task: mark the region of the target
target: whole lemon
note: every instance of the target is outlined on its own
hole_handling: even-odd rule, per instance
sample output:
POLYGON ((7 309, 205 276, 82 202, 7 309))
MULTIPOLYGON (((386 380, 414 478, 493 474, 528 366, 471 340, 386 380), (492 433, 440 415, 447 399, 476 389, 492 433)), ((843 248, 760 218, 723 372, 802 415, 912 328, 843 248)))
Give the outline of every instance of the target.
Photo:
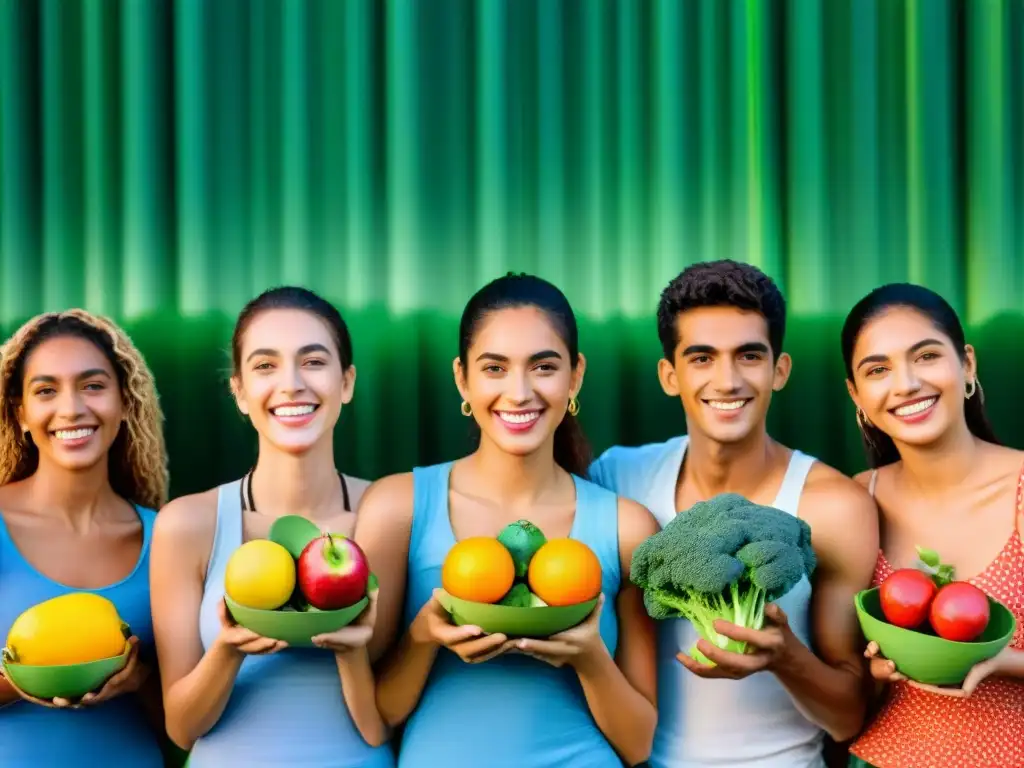
POLYGON ((296 585, 296 564, 289 551, 281 545, 270 540, 258 539, 243 543, 231 556, 226 567, 224 581, 226 594, 236 603, 253 609, 274 610, 281 607, 290 599, 296 585))
POLYGON ((29 665, 47 666, 83 663, 116 656, 123 654, 130 630, 120 617, 114 604, 103 596, 86 592, 73 592, 39 603, 21 613, 12 624, 7 637, 7 647, 16 662, 29 665))

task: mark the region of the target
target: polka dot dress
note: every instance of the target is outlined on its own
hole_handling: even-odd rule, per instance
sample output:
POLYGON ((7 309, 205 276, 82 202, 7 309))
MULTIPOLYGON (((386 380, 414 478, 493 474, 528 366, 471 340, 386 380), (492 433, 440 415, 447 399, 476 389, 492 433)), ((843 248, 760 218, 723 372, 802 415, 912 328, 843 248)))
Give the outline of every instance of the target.
MULTIPOLYGON (((1024 679, 990 677, 981 683, 969 698, 954 698, 925 691, 902 682, 890 685, 890 695, 878 716, 851 748, 851 753, 878 768, 1024 768, 1024 679)), ((1017 529, 995 560, 978 576, 969 581, 1008 607, 1018 620, 1010 647, 1024 653, 1024 544, 1017 529)), ((874 576, 874 585, 880 584, 893 570, 880 552, 874 576)), ((1024 509, 1024 476, 1023 472, 1017 491, 1017 513, 1024 509)))

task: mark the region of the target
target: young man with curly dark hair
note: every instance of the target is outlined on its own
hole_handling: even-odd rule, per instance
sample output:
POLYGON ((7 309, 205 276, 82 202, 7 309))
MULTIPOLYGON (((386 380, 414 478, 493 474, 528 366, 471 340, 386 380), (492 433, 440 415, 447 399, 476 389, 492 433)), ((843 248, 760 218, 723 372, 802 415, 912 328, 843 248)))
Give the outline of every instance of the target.
POLYGON ((869 587, 878 549, 877 509, 858 483, 812 457, 774 441, 767 432, 766 418, 773 394, 785 386, 793 364, 784 349, 786 301, 772 279, 751 265, 724 260, 690 265, 661 294, 657 325, 665 357, 659 361, 659 380, 666 395, 680 398, 686 421, 686 434, 661 443, 608 449, 591 467, 592 480, 647 506, 663 526, 695 503, 729 491, 797 515, 811 525, 817 570, 766 610, 766 626, 759 632, 720 622, 715 627, 720 633, 748 643, 752 650, 745 654, 728 653, 702 640, 696 645, 714 665, 704 666, 686 654, 698 638, 689 621, 678 619, 659 623, 659 723, 650 765, 665 768, 729 765, 733 768, 815 768, 823 765, 825 733, 840 743, 854 736, 862 726, 866 705, 863 649, 853 602, 856 592, 869 587))

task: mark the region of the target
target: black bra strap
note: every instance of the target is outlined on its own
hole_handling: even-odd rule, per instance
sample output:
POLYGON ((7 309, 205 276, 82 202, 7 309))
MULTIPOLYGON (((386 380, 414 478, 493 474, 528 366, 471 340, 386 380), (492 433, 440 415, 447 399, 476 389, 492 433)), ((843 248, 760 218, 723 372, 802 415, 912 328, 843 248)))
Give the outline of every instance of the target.
MULTIPOLYGON (((254 468, 251 468, 243 478, 240 484, 240 497, 242 509, 245 511, 256 512, 255 502, 254 502, 251 485, 254 468)), ((340 481, 343 495, 344 511, 349 512, 351 511, 350 495, 344 475, 340 472, 337 473, 340 481)))

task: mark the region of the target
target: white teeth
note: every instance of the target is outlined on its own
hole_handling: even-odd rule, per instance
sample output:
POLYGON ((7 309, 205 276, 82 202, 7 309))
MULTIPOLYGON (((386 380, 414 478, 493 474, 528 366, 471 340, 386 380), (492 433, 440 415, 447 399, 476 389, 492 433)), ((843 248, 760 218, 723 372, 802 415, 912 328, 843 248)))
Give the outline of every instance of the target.
POLYGON ((280 407, 273 409, 275 415, 287 417, 292 416, 300 416, 312 413, 315 409, 315 407, 311 405, 304 405, 300 406, 292 406, 280 407))
POLYGON ((539 412, 521 413, 517 413, 499 412, 499 418, 509 423, 518 424, 528 423, 536 420, 539 416, 539 412))
POLYGON ((713 408, 727 411, 736 410, 744 406, 748 401, 746 400, 726 401, 708 400, 708 404, 713 408))
POLYGON ((80 429, 68 430, 57 430, 55 433, 56 437, 61 440, 75 440, 84 438, 90 436, 95 432, 95 428, 78 428, 80 429))
POLYGON ((935 403, 936 398, 932 397, 906 406, 901 406, 894 411, 897 416, 906 416, 915 414, 925 410, 935 403))

